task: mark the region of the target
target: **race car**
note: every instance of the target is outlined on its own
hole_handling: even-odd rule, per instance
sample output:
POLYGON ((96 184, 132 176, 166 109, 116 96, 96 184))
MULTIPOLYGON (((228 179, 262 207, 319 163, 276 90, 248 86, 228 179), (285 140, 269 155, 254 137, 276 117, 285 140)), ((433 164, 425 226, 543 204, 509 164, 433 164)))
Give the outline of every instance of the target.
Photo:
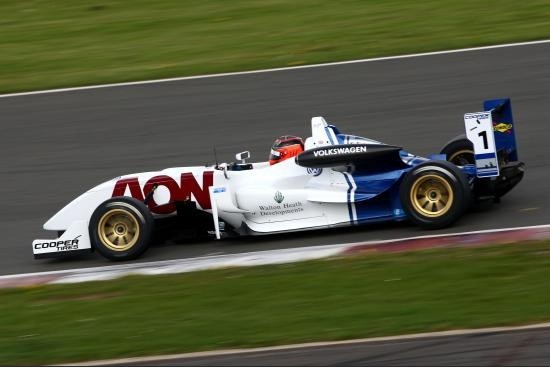
POLYGON ((342 133, 322 117, 311 118, 311 137, 284 136, 274 142, 268 162, 247 163, 251 153, 246 151, 236 155, 237 162, 201 166, 169 168, 155 172, 146 172, 116 177, 91 189, 75 199, 50 218, 44 225, 44 229, 58 232, 58 239, 37 239, 31 244, 35 258, 52 257, 80 251, 96 251, 110 260, 129 260, 139 257, 154 240, 153 235, 204 235, 219 239, 236 235, 255 235, 357 225, 380 222, 408 220, 423 228, 434 229, 449 226, 463 215, 473 203, 488 200, 496 202, 520 182, 524 174, 524 163, 519 162, 510 100, 506 98, 484 101, 484 111, 464 114, 465 133, 448 142, 439 153, 426 157, 414 155, 399 147, 359 136, 342 133))

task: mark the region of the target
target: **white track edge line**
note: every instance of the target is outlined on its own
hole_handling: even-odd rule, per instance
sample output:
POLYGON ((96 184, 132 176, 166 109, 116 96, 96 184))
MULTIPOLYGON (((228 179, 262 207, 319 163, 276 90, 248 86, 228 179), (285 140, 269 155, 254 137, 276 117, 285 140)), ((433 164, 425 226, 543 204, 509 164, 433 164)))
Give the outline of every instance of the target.
POLYGON ((367 338, 336 341, 315 342, 255 348, 231 349, 166 355, 103 360, 66 364, 62 364, 59 366, 79 366, 119 364, 124 364, 144 362, 151 362, 184 358, 194 358, 251 353, 287 350, 305 348, 321 347, 362 343, 393 341, 439 337, 468 335, 472 335, 488 333, 509 332, 550 328, 550 323, 535 324, 507 327, 494 327, 474 329, 462 329, 422 333, 367 338))
POLYGON ((52 275, 75 274, 81 273, 111 271, 131 269, 137 269, 146 267, 167 265, 174 264, 184 261, 195 261, 209 259, 251 256, 261 254, 291 251, 318 250, 343 248, 360 245, 379 244, 419 239, 423 239, 482 234, 543 228, 549 228, 550 224, 539 225, 505 228, 492 229, 463 232, 457 232, 445 234, 415 236, 395 239, 381 240, 375 240, 358 242, 313 246, 308 246, 283 249, 276 249, 268 250, 205 256, 187 258, 164 260, 117 265, 110 265, 95 267, 38 272, 17 274, 1 275, 0 280, 13 279, 28 277, 35 277, 52 275))
POLYGON ((429 52, 390 56, 362 59, 306 65, 265 69, 200 75, 183 77, 178 77, 126 82, 104 84, 44 90, 4 94, 0 94, 0 98, 4 98, 45 94, 67 92, 94 89, 152 84, 180 81, 199 79, 253 74, 314 68, 370 62, 393 60, 438 55, 486 50, 513 47, 535 45, 550 43, 550 39, 541 40, 491 45, 429 52))

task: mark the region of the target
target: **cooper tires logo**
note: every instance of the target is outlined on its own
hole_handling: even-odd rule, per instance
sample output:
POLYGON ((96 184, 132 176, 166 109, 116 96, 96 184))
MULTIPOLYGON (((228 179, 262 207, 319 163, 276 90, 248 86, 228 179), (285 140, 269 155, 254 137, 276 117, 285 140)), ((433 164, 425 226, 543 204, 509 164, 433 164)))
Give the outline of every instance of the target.
POLYGON ((51 248, 55 248, 59 251, 78 250, 79 239, 80 235, 72 239, 61 241, 58 240, 39 243, 35 243, 34 247, 36 250, 43 249, 51 248))

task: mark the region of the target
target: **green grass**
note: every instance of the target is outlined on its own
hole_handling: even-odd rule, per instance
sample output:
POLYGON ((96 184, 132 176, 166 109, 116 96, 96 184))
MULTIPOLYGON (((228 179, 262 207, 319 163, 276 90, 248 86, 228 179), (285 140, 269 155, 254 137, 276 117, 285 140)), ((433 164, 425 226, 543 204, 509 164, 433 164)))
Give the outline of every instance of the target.
POLYGON ((110 281, 20 289, 0 290, 0 365, 56 363, 129 356, 174 353, 236 347, 249 347, 302 342, 333 340, 451 329, 532 323, 550 320, 550 242, 530 243, 470 249, 441 249, 393 254, 378 254, 273 266, 227 269, 175 275, 147 277, 131 277, 110 281))
POLYGON ((523 2, 512 0, 418 0, 344 0, 340 1, 292 0, 162 0, 158 1, 138 0, 132 1, 112 0, 77 1, 69 0, 2 0, 0 4, 0 92, 7 92, 201 74, 307 64, 482 45, 550 38, 550 3, 546 0, 523 2))

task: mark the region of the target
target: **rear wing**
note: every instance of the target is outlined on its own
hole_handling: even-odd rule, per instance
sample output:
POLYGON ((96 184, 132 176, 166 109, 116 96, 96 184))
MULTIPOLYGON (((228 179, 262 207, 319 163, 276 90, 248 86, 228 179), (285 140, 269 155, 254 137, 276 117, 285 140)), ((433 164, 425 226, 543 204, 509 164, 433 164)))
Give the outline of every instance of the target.
POLYGON ((509 98, 502 99, 486 100, 483 105, 484 111, 482 112, 468 113, 464 115, 464 119, 467 139, 472 142, 474 149, 474 154, 477 172, 477 177, 490 177, 499 175, 499 165, 505 163, 518 160, 514 125, 511 107, 511 103, 509 98))

